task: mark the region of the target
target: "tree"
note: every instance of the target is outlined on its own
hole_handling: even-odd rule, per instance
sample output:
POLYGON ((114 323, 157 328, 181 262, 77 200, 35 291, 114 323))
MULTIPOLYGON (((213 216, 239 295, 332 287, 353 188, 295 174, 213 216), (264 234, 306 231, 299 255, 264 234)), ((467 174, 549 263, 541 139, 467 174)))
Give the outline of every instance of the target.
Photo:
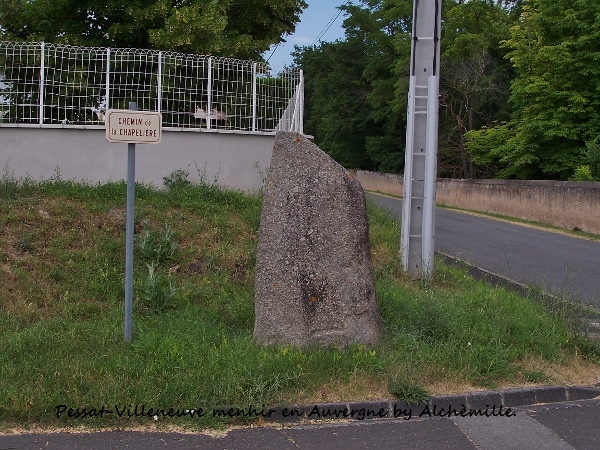
POLYGON ((347 39, 356 39, 366 44, 366 62, 363 72, 363 77, 368 86, 367 104, 370 111, 369 117, 372 122, 365 143, 365 151, 378 171, 397 173, 404 169, 404 160, 407 108, 407 101, 410 59, 413 2, 409 0, 362 0, 363 7, 350 5, 345 9, 351 14, 344 23, 347 39))
MULTIPOLYGON (((510 36, 505 45, 509 51, 508 56, 517 73, 511 87, 511 101, 515 109, 511 122, 513 132, 508 140, 502 147, 502 154, 490 147, 487 155, 504 166, 500 174, 504 177, 555 179, 568 179, 573 176, 577 167, 586 163, 586 143, 594 142, 600 134, 600 56, 598 50, 600 43, 600 4, 595 0, 555 0, 551 2, 539 0, 525 0, 518 23, 511 29, 510 36)), ((475 134, 475 138, 481 150, 485 136, 475 134)))
POLYGON ((410 46, 410 18, 412 11, 412 0, 363 0, 360 5, 349 5, 342 8, 348 15, 344 23, 346 39, 332 43, 325 43, 312 47, 297 48, 295 55, 295 64, 304 68, 306 80, 306 131, 315 136, 316 143, 339 162, 349 168, 399 172, 403 169, 410 46))
POLYGON ((359 43, 345 42, 323 43, 317 46, 298 49, 294 55, 295 64, 303 68, 305 76, 305 131, 315 136, 315 142, 335 160, 346 167, 352 169, 373 167, 373 163, 365 151, 366 138, 371 122, 369 118, 370 113, 367 103, 368 85, 361 75, 366 64, 359 43))
POLYGON ((101 2, 94 0, 0 0, 0 35, 1 39, 40 41, 78 45, 146 48, 251 59, 258 59, 271 45, 282 41, 282 36, 293 32, 301 12, 307 6, 304 0, 250 0, 246 1, 224 0, 205 1, 197 0, 108 0, 101 2))
MULTIPOLYGON (((296 63, 304 67, 307 80, 307 131, 314 134, 318 144, 342 163, 354 168, 373 168, 380 171, 402 172, 404 162, 407 101, 411 45, 413 0, 365 0, 343 8, 349 14, 344 22, 346 40, 299 51, 296 63)), ((443 54, 441 83, 440 140, 441 174, 472 177, 494 168, 492 164, 478 168, 467 151, 465 135, 470 130, 511 118, 507 105, 509 81, 512 74, 509 62, 504 59, 506 52, 499 43, 508 36, 511 11, 499 0, 473 0, 469 1, 447 0, 444 7, 443 54)))
POLYGON ((461 2, 448 5, 444 23, 442 46, 440 132, 440 175, 467 178, 474 178, 481 174, 488 177, 491 167, 487 165, 480 166, 476 164, 466 146, 466 135, 469 131, 492 125, 496 121, 509 119, 509 111, 506 105, 509 94, 509 83, 511 72, 508 62, 504 58, 505 51, 501 50, 500 43, 508 34, 509 24, 509 14, 507 10, 488 0, 474 0, 465 3, 461 2))

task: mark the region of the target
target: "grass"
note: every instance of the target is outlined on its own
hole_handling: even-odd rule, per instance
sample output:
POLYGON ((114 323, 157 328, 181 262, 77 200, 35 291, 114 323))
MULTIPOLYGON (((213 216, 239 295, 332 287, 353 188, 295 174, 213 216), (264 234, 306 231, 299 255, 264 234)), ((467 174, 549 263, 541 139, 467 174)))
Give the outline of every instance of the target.
POLYGON ((161 191, 140 185, 136 187, 136 232, 135 289, 132 344, 124 342, 123 321, 126 185, 120 182, 90 187, 56 179, 40 183, 15 179, 6 174, 0 183, 0 400, 0 427, 147 427, 163 429, 170 426, 193 428, 221 427, 251 419, 214 417, 128 417, 128 413, 89 417, 91 409, 148 407, 203 410, 229 406, 238 408, 284 406, 330 401, 394 398, 417 400, 432 394, 533 383, 564 382, 588 383, 600 379, 600 350, 596 343, 571 331, 563 309, 551 313, 531 299, 472 280, 465 271, 436 261, 435 277, 427 282, 409 280, 400 272, 398 257, 399 225, 392 217, 369 203, 372 249, 378 295, 385 328, 385 340, 373 349, 357 345, 349 349, 301 350, 285 347, 263 348, 252 341, 254 318, 254 265, 262 198, 203 184, 184 183, 180 174, 170 179, 169 189, 161 191), (87 417, 68 417, 68 407, 72 413, 87 411, 87 417))

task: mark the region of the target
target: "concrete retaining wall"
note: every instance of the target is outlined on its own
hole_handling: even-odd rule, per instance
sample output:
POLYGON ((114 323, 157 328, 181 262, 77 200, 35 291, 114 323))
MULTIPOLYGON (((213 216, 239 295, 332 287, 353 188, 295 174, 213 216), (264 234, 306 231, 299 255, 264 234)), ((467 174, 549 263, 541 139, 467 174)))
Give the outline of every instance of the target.
MULTIPOLYGON (((198 131, 175 131, 163 130, 161 143, 155 145, 147 144, 136 144, 136 181, 162 187, 164 178, 179 169, 189 171, 189 181, 199 181, 202 176, 209 184, 216 180, 217 184, 249 192, 259 191, 263 184, 263 178, 270 163, 274 141, 274 133, 263 134, 198 131)), ((1 127, 0 129, 0 173, 7 169, 17 178, 29 177, 35 180, 48 179, 59 171, 62 179, 87 182, 93 184, 127 179, 127 144, 108 143, 105 138, 105 127, 77 128, 1 127)))
MULTIPOLYGON (((437 203, 467 209, 510 216, 569 229, 577 228, 590 233, 600 234, 600 182, 578 182, 519 180, 473 180, 439 179, 437 183, 436 192, 437 203)), ((356 176, 365 189, 395 195, 402 196, 402 176, 362 171, 357 171, 356 176)))

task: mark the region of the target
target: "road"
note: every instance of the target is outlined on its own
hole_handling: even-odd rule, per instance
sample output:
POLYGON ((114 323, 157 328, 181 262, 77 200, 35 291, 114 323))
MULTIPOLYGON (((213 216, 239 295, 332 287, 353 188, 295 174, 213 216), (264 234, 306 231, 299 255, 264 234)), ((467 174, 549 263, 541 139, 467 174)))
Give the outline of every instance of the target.
MULTIPOLYGON (((436 209, 435 250, 464 261, 490 272, 500 275, 525 285, 539 288, 544 292, 550 293, 569 300, 575 300, 600 308, 600 242, 587 240, 544 230, 440 208, 436 209)), ((369 193, 368 197, 392 212, 396 217, 401 217, 402 201, 398 199, 369 193)))
POLYGON ((234 429, 219 437, 198 433, 111 431, 92 433, 84 433, 76 431, 51 433, 0 435, 0 449, 108 449, 125 448, 133 450, 150 449, 179 449, 234 450, 273 449, 296 450, 322 448, 336 450, 374 448, 382 449, 425 448, 473 450, 495 448, 509 449, 570 450, 595 450, 600 448, 600 398, 589 400, 571 401, 512 408, 508 415, 469 417, 416 416, 410 419, 374 419, 362 421, 340 421, 317 425, 307 424, 299 425, 234 429))

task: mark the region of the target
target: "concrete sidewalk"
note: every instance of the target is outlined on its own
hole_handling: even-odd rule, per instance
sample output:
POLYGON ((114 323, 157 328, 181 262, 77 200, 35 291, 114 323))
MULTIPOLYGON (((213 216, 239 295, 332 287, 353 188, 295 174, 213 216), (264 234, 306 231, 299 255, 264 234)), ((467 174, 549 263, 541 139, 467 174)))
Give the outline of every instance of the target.
POLYGON ((572 449, 583 450, 600 449, 600 384, 593 387, 552 386, 479 392, 460 395, 432 397, 428 402, 418 405, 408 405, 403 402, 370 402, 343 404, 324 404, 293 408, 306 414, 302 417, 290 414, 292 408, 276 410, 272 415, 270 426, 233 429, 220 438, 198 433, 122 432, 21 434, 0 436, 0 449, 108 449, 117 448, 140 449, 312 449, 316 448, 339 449, 371 448, 386 449, 411 448, 470 449, 502 448, 507 449, 572 449), (341 417, 334 420, 306 421, 308 415, 314 418, 320 416, 341 417))

